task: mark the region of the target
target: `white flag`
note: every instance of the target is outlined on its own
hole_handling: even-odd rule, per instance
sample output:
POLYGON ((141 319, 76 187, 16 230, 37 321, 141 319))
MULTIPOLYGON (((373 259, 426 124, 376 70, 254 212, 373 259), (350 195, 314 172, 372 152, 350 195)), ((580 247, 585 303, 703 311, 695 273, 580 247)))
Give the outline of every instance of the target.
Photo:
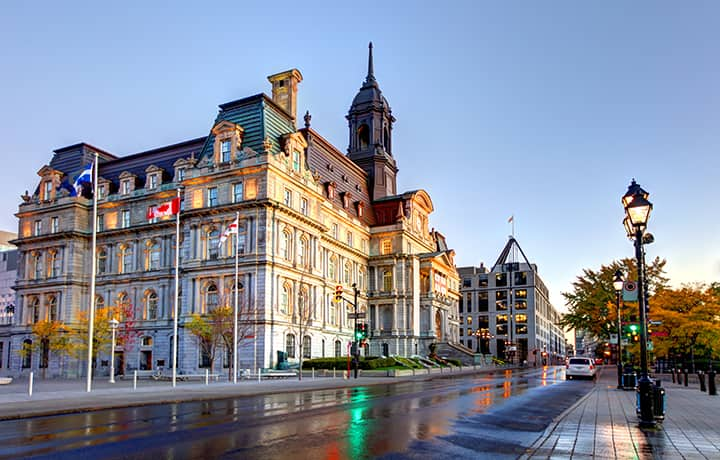
POLYGON ((229 235, 238 233, 238 218, 236 218, 233 223, 232 223, 228 226, 220 237, 218 246, 222 246, 225 242, 229 236, 229 235))

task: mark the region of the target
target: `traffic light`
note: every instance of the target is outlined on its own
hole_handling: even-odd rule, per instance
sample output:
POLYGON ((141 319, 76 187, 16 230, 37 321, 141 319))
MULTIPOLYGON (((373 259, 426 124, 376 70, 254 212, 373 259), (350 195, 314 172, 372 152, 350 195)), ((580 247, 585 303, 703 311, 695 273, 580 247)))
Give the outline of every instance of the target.
POLYGON ((341 302, 342 301, 343 287, 340 285, 336 285, 334 297, 334 301, 337 303, 341 302))
POLYGON ((355 332, 355 337, 357 341, 360 341, 364 339, 367 339, 368 335, 368 325, 365 323, 359 323, 355 332))
POLYGON ((362 336, 362 332, 361 327, 362 329, 362 324, 358 324, 355 330, 355 339, 356 341, 360 341, 363 337, 362 336))

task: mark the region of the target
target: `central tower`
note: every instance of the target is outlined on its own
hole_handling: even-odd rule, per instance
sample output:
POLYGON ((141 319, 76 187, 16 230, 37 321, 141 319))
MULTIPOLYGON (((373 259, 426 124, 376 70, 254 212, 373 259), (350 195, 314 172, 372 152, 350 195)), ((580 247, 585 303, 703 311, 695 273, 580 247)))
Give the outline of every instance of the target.
POLYGON ((392 126, 395 120, 392 114, 390 106, 381 91, 374 75, 373 60, 373 44, 369 43, 368 70, 365 81, 354 99, 347 115, 349 130, 349 140, 348 157, 368 173, 368 189, 372 200, 377 200, 386 196, 396 195, 396 176, 398 171, 395 160, 392 155, 392 126))

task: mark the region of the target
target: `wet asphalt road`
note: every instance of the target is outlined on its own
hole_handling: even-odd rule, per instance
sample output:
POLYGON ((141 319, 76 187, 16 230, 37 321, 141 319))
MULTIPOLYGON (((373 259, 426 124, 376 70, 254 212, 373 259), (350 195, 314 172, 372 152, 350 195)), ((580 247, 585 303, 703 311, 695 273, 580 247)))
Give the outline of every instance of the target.
POLYGON ((201 458, 286 459, 423 458, 516 458, 535 441, 553 419, 591 389, 593 382, 564 381, 564 366, 551 368, 505 371, 474 376, 438 378, 430 381, 406 381, 394 384, 246 397, 222 400, 137 407, 0 422, 0 458, 24 458, 36 456, 50 458, 153 458, 180 459, 201 458))

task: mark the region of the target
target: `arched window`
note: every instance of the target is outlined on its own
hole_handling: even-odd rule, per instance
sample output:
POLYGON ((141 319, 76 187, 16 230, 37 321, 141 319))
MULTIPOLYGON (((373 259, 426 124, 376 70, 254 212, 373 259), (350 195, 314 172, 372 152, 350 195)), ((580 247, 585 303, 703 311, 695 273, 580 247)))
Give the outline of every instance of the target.
POLYGON ((148 320, 153 320, 157 319, 158 307, 158 297, 154 290, 150 290, 146 291, 145 300, 145 307, 144 312, 143 319, 148 320))
POLYGON ((365 270, 361 268, 358 272, 358 279, 357 286, 359 290, 364 290, 366 289, 365 282, 366 277, 365 276, 365 270))
POLYGON ((357 130, 358 141, 358 145, 361 150, 365 150, 369 147, 370 139, 370 132, 369 128, 367 124, 363 123, 357 130))
POLYGON ((388 127, 386 126, 384 129, 383 144, 386 152, 390 154, 390 139, 388 127))
POLYGON ((306 238, 302 237, 299 242, 298 253, 299 258, 299 262, 302 267, 306 267, 309 265, 308 260, 308 242, 306 238))
POLYGON ((352 283, 351 276, 352 270, 351 265, 349 262, 345 264, 343 272, 343 280, 344 284, 349 285, 353 284, 352 283))
POLYGON ((328 278, 331 282, 336 280, 336 273, 337 261, 335 256, 331 256, 328 263, 328 278))
POLYGON ((35 252, 31 254, 32 260, 32 275, 31 275, 33 279, 41 279, 43 270, 42 259, 42 254, 38 252, 35 252))
POLYGON ((134 313, 131 308, 132 306, 129 297, 125 292, 121 292, 117 298, 117 304, 120 310, 120 314, 124 318, 130 319, 134 319, 135 317, 134 313))
POLYGON ((118 273, 128 273, 132 272, 133 268, 133 252, 131 244, 122 244, 119 248, 118 269, 118 273))
POLYGON ((22 354, 22 368, 27 369, 31 368, 32 360, 32 340, 28 339, 24 339, 22 347, 23 347, 22 354))
POLYGON ((217 228, 213 227, 206 232, 205 237, 205 249, 204 254, 206 259, 214 260, 218 258, 219 250, 219 243, 220 233, 217 228))
POLYGON ((100 295, 96 295, 95 300, 95 309, 98 310, 99 310, 105 307, 105 305, 104 298, 100 295))
POLYGON ((303 337, 303 349, 302 354, 303 358, 310 359, 311 357, 311 337, 307 335, 303 337))
POLYGON ((107 272, 107 251, 104 246, 97 249, 97 274, 103 274, 107 272))
POLYGON ((334 349, 335 357, 341 357, 342 355, 342 344, 340 340, 336 340, 334 344, 334 349))
POLYGON ((284 283, 281 290, 280 307, 280 312, 288 315, 292 315, 293 306, 291 301, 292 297, 292 286, 288 283, 284 283))
POLYGON ((286 260, 292 260, 292 236, 290 231, 286 230, 282 232, 280 244, 280 252, 282 257, 286 260))
POLYGON ((286 352, 289 358, 294 358, 296 357, 295 352, 295 338, 294 334, 287 334, 286 337, 286 352))
POLYGON ((205 314, 213 310, 217 307, 218 303, 218 288, 214 282, 208 282, 205 286, 203 298, 203 303, 201 311, 202 314, 205 314))
POLYGON ((393 279, 392 270, 388 268, 388 269, 384 270, 383 273, 383 290, 384 292, 388 292, 392 291, 393 287, 393 279))
POLYGON ((40 318, 40 299, 37 297, 32 297, 30 301, 30 305, 29 318, 28 318, 30 325, 38 322, 40 318))
POLYGON ((46 300, 49 321, 58 321, 58 314, 57 297, 54 295, 49 295, 46 300))
POLYGON ((47 267, 47 278, 53 278, 59 275, 59 255, 57 250, 51 250, 48 252, 47 267))
POLYGON ((154 240, 150 240, 146 242, 145 257, 145 270, 156 270, 160 268, 160 246, 158 242, 154 240))
POLYGON ((308 293, 307 288, 303 286, 300 289, 298 296, 297 311, 301 321, 307 320, 310 316, 308 297, 308 293))

